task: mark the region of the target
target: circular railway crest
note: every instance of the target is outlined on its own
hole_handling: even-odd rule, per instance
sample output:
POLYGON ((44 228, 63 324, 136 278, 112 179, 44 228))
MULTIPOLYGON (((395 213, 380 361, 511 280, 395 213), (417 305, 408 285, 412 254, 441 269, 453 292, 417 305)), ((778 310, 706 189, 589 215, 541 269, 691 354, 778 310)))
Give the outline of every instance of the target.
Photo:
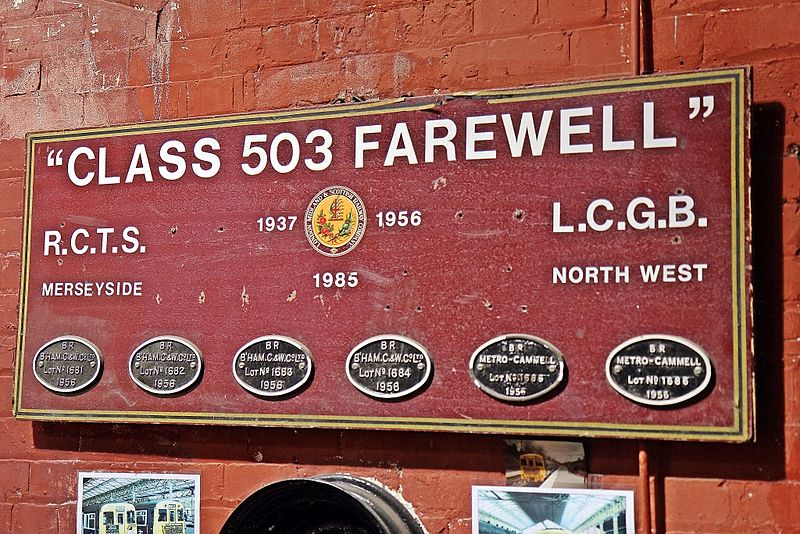
POLYGON ((313 248, 322 254, 328 256, 341 256, 351 251, 359 242, 363 236, 366 226, 366 214, 364 204, 360 197, 351 189, 340 186, 331 186, 316 194, 306 210, 304 219, 306 236, 313 248))

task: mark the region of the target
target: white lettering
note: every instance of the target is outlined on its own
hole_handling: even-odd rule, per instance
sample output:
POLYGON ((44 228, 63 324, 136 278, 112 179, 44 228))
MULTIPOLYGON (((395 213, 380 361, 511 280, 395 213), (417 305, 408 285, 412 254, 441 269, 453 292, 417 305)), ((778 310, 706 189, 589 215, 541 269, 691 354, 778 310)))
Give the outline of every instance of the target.
POLYGON ((332 161, 333 156, 330 150, 333 140, 331 134, 327 131, 323 129, 316 129, 309 133, 305 141, 310 145, 315 139, 320 138, 322 139, 322 144, 314 147, 316 154, 322 154, 322 161, 316 162, 311 158, 305 158, 304 161, 308 169, 315 171, 322 171, 329 167, 332 161))
POLYGON ((552 284, 590 284, 629 283, 630 269, 628 265, 620 266, 590 266, 552 267, 552 284))
POLYGON ((448 161, 456 161, 456 156, 455 147, 452 141, 456 134, 457 130, 455 123, 449 119, 426 120, 425 129, 425 149, 424 162, 429 163, 434 161, 434 148, 437 146, 445 148, 448 161), (436 129, 444 128, 446 131, 444 137, 436 137, 436 129))
POLYGON ((668 148, 677 146, 677 141, 676 137, 655 138, 654 128, 654 102, 644 102, 643 107, 643 145, 645 149, 654 148, 668 148))
POLYGON ((185 174, 186 168, 186 163, 183 157, 169 152, 172 150, 182 154, 186 151, 185 146, 181 141, 175 140, 171 140, 164 143, 160 149, 160 157, 164 165, 160 165, 158 168, 160 176, 167 180, 176 180, 180 178, 185 174), (167 165, 174 165, 175 171, 170 171, 167 165))
POLYGON ((573 135, 590 134, 590 124, 579 124, 573 125, 571 122, 574 117, 587 117, 593 115, 593 109, 589 107, 577 108, 562 109, 560 115, 560 154, 592 153, 593 149, 592 143, 578 144, 572 144, 571 138, 573 135))
MULTIPOLYGON (((132 183, 135 176, 142 175, 146 182, 152 182, 153 178, 147 153, 146 148, 144 144, 137 144, 134 151, 125 180, 126 184, 132 183)), ((98 184, 103 185, 107 183, 119 183, 119 177, 115 177, 117 182, 103 182, 103 177, 101 176, 98 184)))
POLYGON ((107 163, 106 154, 107 150, 106 147, 100 147, 98 150, 98 185, 111 185, 120 183, 120 176, 107 176, 107 163))
POLYGON ((210 178, 216 175, 220 168, 221 164, 219 156, 211 152, 203 151, 207 147, 213 150, 220 150, 220 144, 216 139, 209 137, 198 140, 194 147, 194 156, 201 161, 209 164, 208 168, 204 168, 200 163, 192 163, 192 169, 195 175, 202 178, 210 178))
POLYGON ((88 239, 89 233, 86 229, 80 228, 74 231, 71 236, 70 242, 71 250, 76 254, 81 255, 86 253, 89 249, 89 245, 78 246, 77 241, 77 237, 83 237, 84 239, 88 239))
POLYGON ((613 220, 607 219, 602 223, 598 223, 595 217, 595 213, 598 208, 602 208, 607 211, 613 211, 613 206, 610 201, 603 199, 597 199, 590 203, 587 209, 587 222, 590 228, 596 231, 605 231, 611 228, 613 224, 613 220))
POLYGON ((602 137, 603 151, 634 150, 634 140, 618 141, 613 140, 613 106, 607 105, 603 107, 603 135, 602 137))
POLYGON ((382 128, 380 124, 373 125, 357 126, 355 132, 355 151, 354 168, 363 168, 364 164, 364 152, 367 150, 377 150, 379 147, 379 141, 366 141, 365 136, 369 134, 376 134, 380 133, 382 128))
POLYGON ((406 122, 398 122, 395 126, 392 138, 389 145, 383 165, 386 166, 392 166, 396 157, 405 157, 409 164, 417 164, 418 162, 406 122))
POLYGON ((695 280, 701 283, 704 279, 704 273, 708 266, 706 263, 700 264, 683 264, 677 265, 673 264, 655 265, 640 265, 640 273, 643 281, 647 283, 663 282, 667 283, 680 282, 689 282, 695 280))
POLYGON ((639 230, 656 228, 656 218, 653 210, 655 206, 652 200, 646 197, 637 197, 630 202, 627 209, 627 214, 628 224, 633 228, 639 230), (641 212, 642 219, 637 217, 637 209, 643 205, 649 209, 641 212))
POLYGON ((61 232, 54 230, 45 230, 44 235, 44 256, 49 256, 49 251, 52 247, 54 255, 60 255, 61 253, 60 245, 59 245, 61 238, 61 232))
POLYGON ((496 115, 483 115, 485 116, 469 117, 466 118, 466 160, 471 160, 494 159, 496 156, 496 151, 492 149, 490 150, 476 150, 476 143, 492 141, 495 134, 491 131, 484 131, 480 132, 475 129, 479 125, 496 123, 496 115))
POLYGON ((562 225, 561 220, 561 207, 560 202, 553 202, 553 233, 570 233, 574 231, 574 225, 562 225))
POLYGON ((685 195, 675 195, 669 197, 669 208, 668 223, 670 228, 682 228, 691 226, 695 221, 695 216, 693 212, 694 202, 692 197, 685 195))
POLYGON ((95 174, 92 170, 82 177, 78 177, 75 169, 76 161, 79 156, 84 156, 90 160, 94 160, 95 156, 92 150, 86 147, 79 147, 72 152, 68 160, 67 171, 70 181, 75 185, 80 187, 88 185, 94 178, 95 174))
POLYGON ((545 110, 542 115, 539 131, 537 132, 531 112, 524 112, 521 117, 520 121, 519 130, 515 132, 512 118, 510 114, 503 114, 502 118, 512 157, 521 157, 525 139, 527 138, 533 156, 541 156, 553 113, 553 110, 545 110))
POLYGON ((299 142, 293 134, 287 132, 283 132, 276 135, 270 146, 270 152, 269 156, 272 162, 272 166, 278 173, 285 174, 290 172, 295 169, 299 162, 300 158, 300 149, 299 142), (282 164, 278 159, 278 152, 280 144, 285 141, 289 143, 291 150, 291 155, 287 164, 282 164))

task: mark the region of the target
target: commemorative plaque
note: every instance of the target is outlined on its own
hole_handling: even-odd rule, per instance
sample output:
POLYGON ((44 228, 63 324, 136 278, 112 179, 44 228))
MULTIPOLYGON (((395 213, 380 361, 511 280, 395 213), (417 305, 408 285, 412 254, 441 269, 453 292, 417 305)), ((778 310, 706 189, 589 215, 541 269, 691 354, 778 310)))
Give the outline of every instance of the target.
POLYGON ((427 351, 423 346, 411 339, 397 335, 382 335, 367 339, 350 352, 346 362, 347 377, 358 390, 371 397, 379 399, 397 399, 411 396, 427 383, 432 370, 432 363, 427 351))
POLYGON ((473 353, 469 366, 475 385, 483 392, 497 399, 509 402, 526 402, 543 396, 557 388, 563 381, 566 364, 563 355, 553 344, 534 336, 522 334, 510 334, 495 338, 483 344, 473 353))
POLYGON ((173 336, 160 336, 149 340, 138 346, 133 352, 129 361, 129 373, 134 382, 141 388, 150 393, 158 395, 172 395, 183 391, 194 385, 201 375, 202 367, 202 357, 199 349, 188 340, 173 336))
POLYGON ((284 336, 273 335, 257 338, 243 346, 235 355, 233 363, 233 374, 239 385, 255 395, 267 397, 281 397, 296 391, 307 384, 312 375, 313 361, 309 350, 300 342, 284 336))
POLYGON ((688 340, 679 337, 666 335, 645 335, 628 340, 614 349, 607 359, 606 370, 607 379, 612 387, 622 395, 635 402, 651 406, 669 406, 684 403, 702 394, 710 383, 713 371, 711 361, 702 348, 688 340))
POLYGON ((62 336, 48 342, 36 352, 34 359, 33 372, 39 382, 45 387, 51 391, 64 394, 77 393, 91 386, 99 375, 102 367, 102 358, 99 349, 88 340, 74 336, 62 336))
POLYGON ((753 435, 753 413, 749 146, 750 74, 747 67, 444 95, 438 94, 379 101, 29 134, 27 148, 19 322, 13 404, 16 417, 64 421, 140 422, 381 429, 676 440, 745 441, 753 435), (94 341, 103 351, 102 377, 79 395, 56 395, 31 375, 38 349, 64 333, 94 341), (693 343, 678 345, 665 336, 664 349, 702 364, 671 367, 629 364, 647 345, 615 349, 620 342, 651 332, 667 332, 693 343), (130 353, 153 333, 177 333, 184 339, 156 338, 130 353), (619 362, 605 379, 606 359, 616 349, 619 362), (656 391, 628 382, 663 380, 656 391), (268 353, 285 354, 286 361, 269 360, 268 353), (676 403, 668 410, 653 409, 658 403, 676 403))

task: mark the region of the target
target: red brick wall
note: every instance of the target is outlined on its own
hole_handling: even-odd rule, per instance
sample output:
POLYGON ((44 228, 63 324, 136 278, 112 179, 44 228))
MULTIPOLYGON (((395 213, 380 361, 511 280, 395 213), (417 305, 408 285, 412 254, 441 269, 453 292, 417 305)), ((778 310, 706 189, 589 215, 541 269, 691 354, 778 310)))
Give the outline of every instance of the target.
MULTIPOLYGON (((0 394, 6 400, 0 404, 0 533, 74 532, 78 470, 185 471, 201 473, 203 532, 216 532, 239 501, 266 483, 288 477, 343 471, 379 479, 411 500, 431 533, 470 532, 470 485, 502 483, 503 451, 499 437, 434 434, 39 423, 17 421, 11 417, 11 395, 19 284, 24 135, 30 131, 64 129, 328 103, 333 101, 511 86, 630 74, 629 2, 615 0, 170 0, 1 0, 0 5, 0 394)), ((659 0, 645 3, 643 64, 658 73, 737 64, 754 65, 753 183, 754 269, 758 415, 758 442, 744 445, 648 443, 652 470, 653 524, 660 532, 797 532, 800 524, 800 153, 800 139, 800 8, 788 0, 659 0)), ((637 471, 637 442, 587 440, 593 483, 599 487, 633 487, 637 471)))

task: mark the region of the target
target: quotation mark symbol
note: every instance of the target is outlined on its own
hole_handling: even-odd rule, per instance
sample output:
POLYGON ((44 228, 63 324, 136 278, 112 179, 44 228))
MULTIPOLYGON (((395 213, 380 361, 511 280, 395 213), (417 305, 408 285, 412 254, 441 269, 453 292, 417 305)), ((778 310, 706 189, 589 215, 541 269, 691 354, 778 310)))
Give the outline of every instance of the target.
POLYGON ((702 115, 703 119, 709 117, 712 113, 714 109, 714 95, 709 95, 701 97, 690 97, 689 100, 689 106, 690 110, 689 119, 693 119, 697 117, 701 110, 701 109, 706 108, 702 115))
POLYGON ((59 166, 63 165, 63 159, 62 157, 63 149, 59 149, 57 152, 53 149, 48 152, 47 159, 47 166, 50 167, 55 166, 59 166))

